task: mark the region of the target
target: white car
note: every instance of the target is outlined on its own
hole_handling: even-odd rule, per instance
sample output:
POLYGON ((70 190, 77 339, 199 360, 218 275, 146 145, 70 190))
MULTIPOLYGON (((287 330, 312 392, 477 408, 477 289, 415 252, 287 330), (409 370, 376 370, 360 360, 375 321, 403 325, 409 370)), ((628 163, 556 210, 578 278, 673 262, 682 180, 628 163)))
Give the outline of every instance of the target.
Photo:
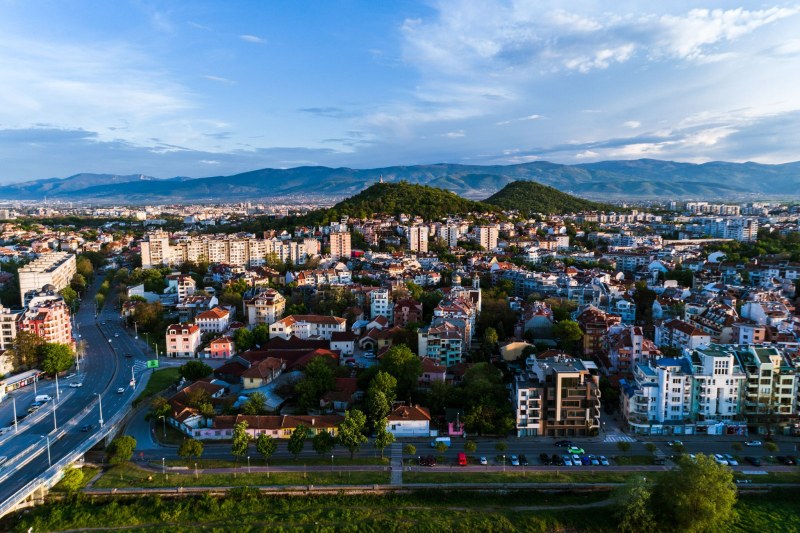
POLYGON ((479 460, 481 466, 482 465, 488 465, 488 461, 486 456, 481 456, 479 460))
POLYGON ((117 393, 119 394, 123 394, 125 391, 125 389, 121 387, 117 389, 117 393))
POLYGON ((79 388, 83 386, 83 383, 81 382, 74 382, 76 383, 72 383, 68 386, 71 388, 79 388))
POLYGON ((751 441, 746 441, 745 444, 746 446, 751 447, 757 447, 762 446, 762 442, 758 440, 753 440, 751 441))
POLYGON ((738 466, 738 462, 732 455, 728 454, 724 454, 724 456, 729 466, 738 466))
POLYGON ((714 458, 717 463, 721 465, 728 465, 728 462, 724 456, 720 454, 714 454, 714 458))

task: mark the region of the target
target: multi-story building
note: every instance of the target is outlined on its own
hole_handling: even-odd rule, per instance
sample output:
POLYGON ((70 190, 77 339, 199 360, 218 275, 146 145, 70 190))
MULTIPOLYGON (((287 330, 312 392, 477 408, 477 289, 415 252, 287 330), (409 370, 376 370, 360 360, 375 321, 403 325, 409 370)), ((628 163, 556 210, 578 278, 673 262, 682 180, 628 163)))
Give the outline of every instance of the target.
POLYGON ((611 369, 620 372, 629 372, 636 364, 652 361, 662 354, 651 340, 645 338, 642 328, 637 326, 618 327, 609 332, 607 339, 607 351, 611 369))
POLYGON ((614 326, 620 323, 621 319, 619 316, 607 313, 591 305, 589 305, 577 312, 575 319, 579 325, 584 334, 582 340, 583 348, 582 352, 584 356, 595 356, 605 351, 604 340, 610 329, 614 326))
POLYGON ((408 250, 414 252, 428 252, 428 244, 429 228, 424 225, 412 225, 406 229, 406 235, 408 242, 408 250))
POLYGON ((561 437, 588 436, 597 434, 600 427, 600 393, 598 372, 594 363, 564 356, 542 359, 531 356, 526 362, 526 373, 516 377, 512 385, 511 398, 516 415, 517 436, 544 436, 561 437))
POLYGON ((244 301, 246 313, 247 324, 252 327, 261 324, 271 325, 282 318, 285 310, 286 302, 285 297, 273 289, 269 289, 258 294, 252 298, 244 301))
POLYGON ((195 357, 198 349, 201 343, 201 329, 195 324, 185 324, 173 324, 168 327, 166 333, 166 348, 168 357, 195 357))
POLYGON ((370 291, 369 295, 370 303, 370 318, 374 319, 379 316, 383 316, 387 318, 389 322, 393 322, 393 312, 394 308, 389 289, 385 288, 381 288, 370 291))
POLYGON ((720 421, 733 420, 741 411, 741 401, 743 394, 745 376, 738 364, 735 355, 723 346, 712 344, 691 352, 690 359, 693 374, 697 417, 699 421, 720 421))
POLYGON ((226 309, 218 306, 203 312, 195 316, 195 322, 201 330, 201 334, 212 333, 222 333, 226 331, 231 321, 231 313, 226 309))
POLYGON ((42 294, 32 299, 18 322, 19 331, 25 331, 38 336, 48 342, 66 344, 74 348, 75 344, 72 333, 69 309, 63 299, 52 291, 46 295, 42 294))
POLYGON ((660 347, 667 346, 682 349, 692 350, 700 347, 709 345, 711 342, 711 335, 692 324, 683 321, 679 319, 673 319, 663 322, 660 326, 656 327, 655 334, 655 344, 660 347))
POLYGON ((694 422, 696 413, 694 407, 692 366, 687 358, 661 358, 650 364, 642 363, 635 365, 632 379, 621 379, 622 399, 622 412, 632 432, 642 434, 661 434, 686 433, 685 424, 694 422))
POLYGON ((449 367, 461 362, 463 357, 464 342, 463 333, 460 328, 449 320, 445 319, 436 321, 432 325, 418 328, 418 352, 421 357, 426 357, 442 365, 449 367))
POLYGON ((168 266, 172 264, 172 252, 170 247, 169 234, 159 230, 148 234, 145 239, 141 241, 140 245, 142 262, 142 268, 147 269, 160 266, 168 266))
POLYGON ((798 377, 795 366, 779 347, 767 345, 730 346, 745 374, 745 384, 743 412, 750 424, 767 427, 787 424, 797 418, 798 401, 797 397, 798 377))
POLYGON ((475 230, 477 243, 485 250, 489 251, 494 250, 497 246, 499 231, 497 226, 484 225, 476 227, 475 230))
POLYGON ((395 326, 406 327, 408 324, 421 322, 423 317, 423 307, 421 303, 409 298, 398 300, 393 307, 393 322, 395 326))
POLYGON ((347 231, 336 231, 330 233, 330 254, 332 259, 337 260, 343 259, 344 260, 348 260, 351 256, 351 234, 347 231))
POLYGON ((288 340, 291 336, 295 336, 301 339, 315 338, 329 341, 333 333, 346 331, 346 319, 332 316, 312 315, 290 315, 270 325, 270 338, 279 337, 288 340))
POLYGON ((436 230, 436 237, 444 241, 448 247, 453 248, 457 246, 458 238, 460 234, 459 226, 455 224, 441 224, 436 230))
POLYGON ((43 254, 32 262, 22 267, 18 271, 21 299, 24 305, 28 304, 25 300, 27 292, 40 290, 47 285, 51 285, 56 293, 68 286, 76 272, 76 262, 75 255, 64 252, 52 252, 43 254))
POLYGON ((19 329, 19 322, 22 316, 23 310, 13 311, 0 305, 0 351, 7 350, 13 346, 14 340, 19 329))

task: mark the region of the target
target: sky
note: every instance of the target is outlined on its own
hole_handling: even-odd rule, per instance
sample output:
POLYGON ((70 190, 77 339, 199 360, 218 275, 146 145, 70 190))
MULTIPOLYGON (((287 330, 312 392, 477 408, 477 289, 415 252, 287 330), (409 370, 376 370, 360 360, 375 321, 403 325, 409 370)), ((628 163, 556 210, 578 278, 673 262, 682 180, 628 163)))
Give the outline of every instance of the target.
POLYGON ((0 0, 0 183, 68 176, 83 172, 148 175, 161 178, 227 175, 256 169, 319 165, 361 168, 432 163, 511 164, 542 160, 570 164, 616 159, 656 158, 700 163, 715 160, 779 163, 800 160, 800 2, 581 1, 521 1, 459 0, 382 2, 347 0, 292 1, 0 0))

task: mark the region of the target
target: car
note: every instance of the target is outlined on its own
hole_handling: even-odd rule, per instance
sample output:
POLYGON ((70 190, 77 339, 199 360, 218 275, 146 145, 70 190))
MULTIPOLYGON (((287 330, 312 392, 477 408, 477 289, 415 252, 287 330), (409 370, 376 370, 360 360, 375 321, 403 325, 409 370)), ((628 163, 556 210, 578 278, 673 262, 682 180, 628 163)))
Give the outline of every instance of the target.
POLYGON ((568 454, 581 454, 585 453, 584 449, 580 447, 574 446, 569 446, 567 450, 568 454))
POLYGON ((353 368, 356 366, 356 362, 355 359, 351 358, 348 358, 345 362, 346 366, 353 368))
POLYGON ((79 388, 83 386, 83 383, 81 382, 74 382, 76 383, 72 383, 68 386, 71 388, 79 388))
POLYGON ((580 455, 574 454, 571 457, 572 463, 576 466, 581 466, 582 464, 581 458, 580 455))
POLYGON ((726 459, 723 455, 719 454, 714 454, 714 458, 717 463, 721 465, 728 465, 728 463, 726 459))
POLYGON ((86 424, 82 426, 80 430, 82 432, 88 432, 94 429, 94 424, 86 424))
POLYGON ((724 456, 729 466, 738 466, 738 462, 732 455, 728 454, 724 454, 724 456))
POLYGON ((759 458, 752 456, 748 456, 744 457, 745 461, 754 466, 761 466, 762 464, 761 460, 759 458))
POLYGON ((529 463, 525 454, 520 454, 519 459, 519 463, 523 466, 527 466, 530 464, 529 463))
POLYGON ((795 462, 791 457, 785 456, 777 456, 776 459, 779 463, 789 466, 791 466, 795 464, 795 462))
POLYGON ((561 458, 561 464, 562 462, 564 466, 573 466, 573 463, 572 458, 568 455, 563 455, 561 458))
POLYGON ((480 456, 479 461, 480 465, 488 465, 488 461, 486 456, 480 456))
POLYGON ((466 454, 463 452, 459 452, 457 458, 457 464, 460 466, 466 466, 468 463, 466 454))
POLYGON ((554 442, 555 446, 560 447, 568 447, 572 446, 572 442, 568 440, 561 440, 554 442))
POLYGON ((134 356, 130 353, 125 353, 124 357, 128 358, 132 358, 134 356))
POLYGON ((376 355, 372 352, 365 352, 363 355, 364 358, 369 359, 375 359, 376 357, 376 355))
POLYGON ((752 447, 757 447, 762 446, 762 442, 758 440, 753 440, 749 441, 745 441, 745 446, 752 447))
POLYGON ((509 456, 510 464, 513 466, 520 466, 520 463, 519 458, 517 455, 513 454, 509 456))
POLYGON ((598 455, 598 460, 601 466, 610 466, 610 464, 608 460, 605 456, 601 455, 599 457, 598 455))
POLYGON ((668 447, 669 446, 683 446, 683 445, 682 441, 678 440, 671 440, 667 442, 668 447))
POLYGON ((7 460, 7 456, 0 456, 0 465, 4 464, 7 460))
POLYGON ((561 456, 557 454, 553 454, 551 457, 551 464, 557 466, 564 466, 564 462, 562 456, 561 456))
POLYGON ((737 479, 736 478, 735 483, 740 484, 747 484, 752 483, 752 480, 748 479, 737 479))
POLYGON ((115 338, 118 338, 119 336, 118 332, 117 334, 116 332, 114 335, 115 338))
POLYGON ((119 394, 123 394, 125 391, 126 390, 122 387, 120 387, 117 389, 117 393, 119 394))
POLYGON ((548 466, 552 464, 552 461, 550 457, 547 453, 541 453, 539 456, 540 463, 545 466, 548 466))
POLYGON ((591 466, 591 461, 588 456, 584 455, 582 455, 581 457, 580 455, 581 463, 584 466, 591 466))
POLYGON ((601 464, 600 463, 598 459, 595 455, 589 455, 588 458, 592 466, 598 466, 601 464))
POLYGON ((790 455, 786 458, 793 464, 797 464, 798 462, 797 458, 794 456, 790 455))

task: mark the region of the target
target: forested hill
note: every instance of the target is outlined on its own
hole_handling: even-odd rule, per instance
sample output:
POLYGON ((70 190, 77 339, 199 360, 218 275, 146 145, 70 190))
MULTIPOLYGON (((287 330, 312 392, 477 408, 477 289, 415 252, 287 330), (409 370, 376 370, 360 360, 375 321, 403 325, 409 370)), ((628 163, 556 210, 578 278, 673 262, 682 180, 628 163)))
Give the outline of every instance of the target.
POLYGON ((564 193, 552 187, 529 181, 515 181, 507 185, 502 189, 483 202, 505 209, 514 209, 526 214, 532 212, 551 214, 556 214, 592 210, 605 210, 614 208, 607 205, 587 200, 564 193))

